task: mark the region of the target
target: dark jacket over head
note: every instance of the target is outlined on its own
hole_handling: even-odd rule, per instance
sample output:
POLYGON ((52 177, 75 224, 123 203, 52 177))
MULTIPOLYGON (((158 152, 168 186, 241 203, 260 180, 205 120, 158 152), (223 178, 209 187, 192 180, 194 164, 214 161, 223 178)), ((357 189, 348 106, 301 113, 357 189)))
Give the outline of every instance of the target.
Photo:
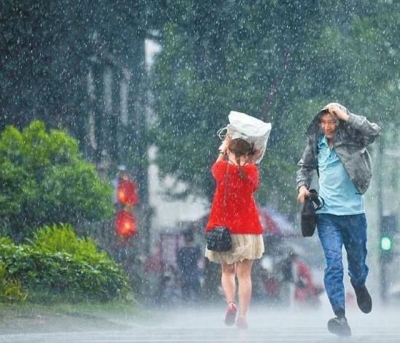
MULTIPOLYGON (((334 147, 339 158, 357 190, 362 194, 366 192, 369 186, 372 175, 372 167, 370 155, 367 150, 367 146, 373 142, 380 134, 381 129, 377 124, 369 122, 366 117, 354 114, 349 111, 343 106, 339 105, 349 116, 348 122, 340 120, 334 141, 334 147)), ((312 179, 316 172, 318 173, 317 149, 319 136, 323 134, 320 128, 320 120, 323 109, 313 119, 307 130, 308 141, 301 159, 298 164, 300 168, 297 173, 296 183, 298 190, 301 186, 305 186, 309 189, 312 179)))

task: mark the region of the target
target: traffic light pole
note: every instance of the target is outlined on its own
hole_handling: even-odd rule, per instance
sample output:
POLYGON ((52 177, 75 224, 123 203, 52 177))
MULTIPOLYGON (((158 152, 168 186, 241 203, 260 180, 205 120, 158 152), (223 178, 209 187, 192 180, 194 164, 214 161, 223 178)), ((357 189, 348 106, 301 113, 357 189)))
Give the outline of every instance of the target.
POLYGON ((388 283, 387 276, 387 263, 383 260, 385 259, 381 257, 380 259, 381 279, 381 283, 380 294, 381 300, 383 304, 387 304, 388 297, 387 294, 388 283))

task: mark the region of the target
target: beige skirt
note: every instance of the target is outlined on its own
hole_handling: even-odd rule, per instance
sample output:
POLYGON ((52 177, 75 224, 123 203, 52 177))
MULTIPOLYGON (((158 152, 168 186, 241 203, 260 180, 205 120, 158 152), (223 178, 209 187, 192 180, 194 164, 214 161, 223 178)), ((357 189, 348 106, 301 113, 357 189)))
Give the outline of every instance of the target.
POLYGON ((249 260, 260 259, 264 252, 264 244, 262 235, 242 234, 231 234, 232 240, 232 249, 226 252, 219 252, 211 251, 206 248, 205 251, 205 257, 209 259, 212 262, 219 263, 224 262, 228 264, 231 264, 245 260, 249 260))

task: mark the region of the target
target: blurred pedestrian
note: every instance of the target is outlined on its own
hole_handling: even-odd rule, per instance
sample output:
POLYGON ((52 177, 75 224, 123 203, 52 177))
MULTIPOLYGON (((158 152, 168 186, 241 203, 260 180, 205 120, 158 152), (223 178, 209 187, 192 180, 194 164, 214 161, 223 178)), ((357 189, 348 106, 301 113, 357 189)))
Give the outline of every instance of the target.
POLYGON ((194 235, 192 231, 184 231, 184 237, 185 245, 179 249, 177 256, 177 264, 180 270, 180 280, 181 284, 182 296, 185 301, 196 301, 199 299, 201 288, 199 271, 198 262, 201 255, 201 251, 199 246, 194 244, 194 235))
POLYGON ((295 288, 295 269, 294 265, 297 255, 293 250, 289 250, 286 256, 278 263, 278 267, 282 275, 281 274, 280 300, 283 304, 293 308, 294 304, 295 288))
POLYGON ((259 187, 259 174, 258 169, 254 162, 258 152, 253 151, 251 144, 242 138, 231 139, 227 138, 221 146, 219 155, 211 170, 216 183, 216 189, 208 222, 206 226, 206 232, 217 226, 225 226, 229 228, 232 238, 232 249, 227 252, 217 252, 206 249, 205 256, 212 262, 221 263, 222 276, 221 282, 228 308, 225 318, 225 324, 229 326, 236 324, 238 328, 247 328, 247 322, 246 318, 251 299, 252 287, 252 281, 251 276, 253 260, 261 258, 264 251, 264 245, 262 235, 262 229, 256 204, 253 195, 259 187), (238 281, 238 308, 236 304, 236 277, 238 281), (237 311, 239 316, 236 321, 237 311))
POLYGON ((323 287, 314 283, 311 270, 309 266, 303 261, 299 258, 297 256, 294 262, 295 272, 294 283, 295 287, 294 298, 296 304, 301 307, 318 307, 320 304, 319 295, 324 291, 323 287))
POLYGON ((319 186, 319 196, 325 200, 324 206, 317 212, 317 226, 318 234, 326 259, 326 266, 324 280, 325 288, 331 305, 336 317, 328 321, 328 331, 341 336, 351 336, 351 330, 345 315, 345 293, 343 281, 342 249, 343 245, 347 253, 348 271, 351 283, 355 291, 359 308, 364 313, 369 313, 372 308, 372 299, 365 285, 368 273, 366 261, 367 224, 365 214, 363 194, 367 191, 371 178, 371 161, 366 147, 378 137, 381 129, 377 124, 370 122, 363 116, 353 114, 340 104, 330 103, 323 108, 312 121, 307 130, 308 142, 299 163, 300 168, 297 174, 298 201, 303 203, 309 194, 309 190, 313 177, 317 174, 319 186))

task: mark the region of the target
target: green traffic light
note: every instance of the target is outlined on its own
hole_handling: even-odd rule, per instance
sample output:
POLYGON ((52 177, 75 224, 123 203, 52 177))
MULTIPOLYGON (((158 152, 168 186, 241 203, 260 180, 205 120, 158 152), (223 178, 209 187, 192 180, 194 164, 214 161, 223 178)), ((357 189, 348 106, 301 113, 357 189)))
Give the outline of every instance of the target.
POLYGON ((384 236, 381 239, 381 249, 385 251, 389 251, 391 250, 393 246, 392 239, 390 237, 384 236))

